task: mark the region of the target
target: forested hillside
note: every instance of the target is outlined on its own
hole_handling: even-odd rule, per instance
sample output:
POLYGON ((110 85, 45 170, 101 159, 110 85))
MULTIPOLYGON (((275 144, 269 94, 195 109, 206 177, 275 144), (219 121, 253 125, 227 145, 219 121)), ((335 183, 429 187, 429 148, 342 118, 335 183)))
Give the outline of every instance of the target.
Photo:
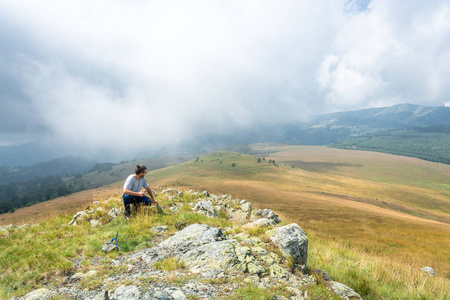
POLYGON ((421 126, 387 131, 364 135, 359 137, 343 140, 330 145, 330 147, 346 149, 365 150, 415 157, 435 162, 450 164, 450 125, 435 125, 431 126, 421 126))
POLYGON ((18 166, 14 167, 3 165, 5 166, 0 166, 0 184, 5 184, 11 182, 25 182, 29 180, 34 179, 37 177, 58 176, 65 177, 70 175, 86 173, 99 162, 86 158, 78 156, 68 156, 45 162, 38 163, 31 166, 18 166))
MULTIPOLYGON (((134 167, 138 164, 143 164, 147 166, 148 171, 166 167, 192 159, 192 155, 186 156, 169 156, 149 159, 137 160, 129 162, 123 162, 119 164, 107 163, 100 163, 90 167, 89 171, 74 176, 62 177, 58 175, 43 176, 39 176, 23 181, 16 181, 0 184, 0 214, 14 211, 19 208, 47 201, 62 196, 68 195, 76 192, 108 185, 121 180, 125 180, 126 176, 134 172, 134 167)), ((53 161, 48 163, 37 164, 36 166, 46 166, 43 171, 47 170, 53 165, 53 161)))

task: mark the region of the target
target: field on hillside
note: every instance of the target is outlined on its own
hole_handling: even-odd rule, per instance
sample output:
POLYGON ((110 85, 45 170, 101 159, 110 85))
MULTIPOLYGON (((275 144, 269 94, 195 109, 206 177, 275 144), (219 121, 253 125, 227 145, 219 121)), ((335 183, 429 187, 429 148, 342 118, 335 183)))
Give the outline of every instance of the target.
MULTIPOLYGON (((313 254, 312 265, 326 269, 332 277, 350 285, 358 290, 371 289, 371 285, 379 285, 383 281, 397 281, 397 284, 386 283, 393 294, 396 289, 412 289, 419 283, 412 279, 421 267, 432 266, 440 278, 450 283, 450 256, 448 251, 450 244, 450 166, 411 158, 371 152, 335 149, 323 147, 258 144, 250 146, 252 155, 226 151, 212 153, 181 164, 149 172, 146 177, 152 188, 158 190, 168 187, 183 189, 207 190, 217 194, 229 194, 240 199, 247 199, 256 207, 272 209, 281 215, 284 221, 298 223, 310 237, 310 250, 313 254), (373 271, 373 265, 380 265, 378 272, 373 271)), ((91 195, 83 194, 86 202, 81 202, 77 196, 55 199, 61 203, 79 203, 80 207, 88 202, 120 195, 124 178, 111 186, 91 191, 91 195)), ((36 221, 43 208, 38 206, 17 210, 10 218, 29 208, 28 215, 34 212, 36 221)), ((0 222, 6 224, 8 220, 3 220, 0 215, 0 222)))
POLYGON ((157 186, 179 186, 185 188, 205 189, 218 193, 228 193, 234 196, 247 199, 259 207, 269 207, 280 213, 289 221, 296 222, 306 230, 312 232, 320 238, 339 241, 368 253, 391 258, 417 269, 428 265, 434 267, 440 276, 450 278, 450 258, 448 251, 450 243, 450 167, 413 158, 361 151, 352 151, 320 147, 298 146, 253 145, 254 156, 230 152, 216 152, 187 163, 151 172, 149 179, 157 186))

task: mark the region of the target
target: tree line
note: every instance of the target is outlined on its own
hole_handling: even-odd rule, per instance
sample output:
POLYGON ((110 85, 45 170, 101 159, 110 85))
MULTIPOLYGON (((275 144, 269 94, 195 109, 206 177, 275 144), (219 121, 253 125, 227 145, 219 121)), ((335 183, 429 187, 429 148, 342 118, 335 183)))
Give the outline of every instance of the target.
POLYGON ((11 182, 7 184, 0 184, 0 213, 13 212, 19 208, 47 201, 61 196, 65 196, 84 188, 81 186, 75 187, 72 183, 66 184, 59 175, 55 175, 51 176, 39 177, 23 182, 11 182))
POLYGON ((433 125, 431 126, 423 126, 387 131, 365 135, 360 137, 344 140, 338 142, 330 145, 332 147, 345 149, 366 150, 393 154, 398 155, 416 157, 425 160, 447 164, 450 164, 450 125, 433 125))

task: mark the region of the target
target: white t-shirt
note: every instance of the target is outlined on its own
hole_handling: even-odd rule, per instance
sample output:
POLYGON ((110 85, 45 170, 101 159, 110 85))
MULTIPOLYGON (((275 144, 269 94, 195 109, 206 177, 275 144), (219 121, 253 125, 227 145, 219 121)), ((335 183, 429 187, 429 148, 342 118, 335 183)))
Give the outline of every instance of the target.
POLYGON ((132 174, 128 176, 124 184, 124 188, 126 188, 134 192, 140 192, 142 189, 143 188, 147 189, 149 187, 145 177, 142 178, 136 181, 135 174, 132 174))

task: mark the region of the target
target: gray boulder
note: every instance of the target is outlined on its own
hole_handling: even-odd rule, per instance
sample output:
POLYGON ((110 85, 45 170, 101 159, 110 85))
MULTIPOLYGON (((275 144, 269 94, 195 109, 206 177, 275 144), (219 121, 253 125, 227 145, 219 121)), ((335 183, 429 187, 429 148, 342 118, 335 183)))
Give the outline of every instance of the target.
POLYGON ((255 215, 260 218, 265 218, 270 220, 278 224, 282 222, 281 218, 270 209, 260 209, 256 211, 255 215))
POLYGON ((278 247, 286 258, 292 258, 294 265, 294 269, 299 268, 303 271, 305 269, 307 264, 308 250, 308 238, 306 234, 300 226, 295 223, 293 223, 282 227, 276 228, 266 232, 266 233, 270 238, 278 247))
POLYGON ((180 253, 184 253, 188 251, 193 247, 197 247, 205 244, 218 241, 225 240, 226 238, 221 229, 208 226, 204 224, 193 224, 176 233, 175 235, 160 243, 160 247, 169 252, 180 253))
POLYGON ((246 201, 247 200, 243 200, 242 202, 241 200, 241 205, 240 207, 243 212, 251 213, 252 209, 252 205, 251 203, 246 201))
POLYGON ((40 288, 29 293, 24 296, 23 300, 34 300, 47 299, 51 297, 52 296, 50 290, 49 290, 45 288, 40 288))
POLYGON ((344 284, 334 281, 332 281, 328 283, 328 284, 332 292, 341 297, 347 300, 352 299, 360 299, 362 300, 361 296, 352 289, 344 284))
POLYGON ((263 228, 267 227, 271 227, 276 225, 276 223, 272 220, 270 220, 266 218, 262 218, 250 223, 243 225, 243 228, 259 227, 263 227, 263 228))
POLYGON ((113 250, 117 250, 118 252, 119 248, 116 244, 117 243, 109 242, 105 244, 102 247, 102 251, 107 253, 113 251, 113 250))
POLYGON ((318 269, 316 269, 312 271, 312 272, 324 280, 325 283, 332 292, 337 295, 344 299, 362 299, 360 295, 357 293, 351 288, 339 282, 334 281, 325 271, 318 269))
POLYGON ((194 210, 206 215, 210 217, 217 217, 219 216, 213 205, 211 201, 203 200, 204 201, 199 201, 194 208, 194 210))
POLYGON ((88 217, 88 213, 85 211, 81 211, 79 212, 78 212, 74 215, 72 220, 69 222, 69 226, 70 225, 76 226, 77 224, 77 220, 79 221, 83 220, 88 217))
POLYGON ((142 295, 137 286, 133 285, 129 285, 131 286, 122 286, 118 287, 111 298, 111 300, 115 300, 140 299, 142 295))
POLYGON ((122 215, 122 211, 121 209, 113 208, 108 212, 108 215, 112 217, 114 220, 117 216, 118 217, 122 215))
POLYGON ((152 232, 156 233, 157 234, 161 234, 161 233, 169 230, 168 226, 162 225, 159 226, 151 228, 152 232))
POLYGON ((256 274, 263 274, 265 271, 261 264, 256 260, 248 247, 244 247, 242 246, 234 240, 226 240, 223 241, 205 244, 199 247, 196 247, 182 255, 181 258, 192 273, 201 273, 204 277, 211 278, 215 277, 220 274, 226 272, 236 272, 256 274))

